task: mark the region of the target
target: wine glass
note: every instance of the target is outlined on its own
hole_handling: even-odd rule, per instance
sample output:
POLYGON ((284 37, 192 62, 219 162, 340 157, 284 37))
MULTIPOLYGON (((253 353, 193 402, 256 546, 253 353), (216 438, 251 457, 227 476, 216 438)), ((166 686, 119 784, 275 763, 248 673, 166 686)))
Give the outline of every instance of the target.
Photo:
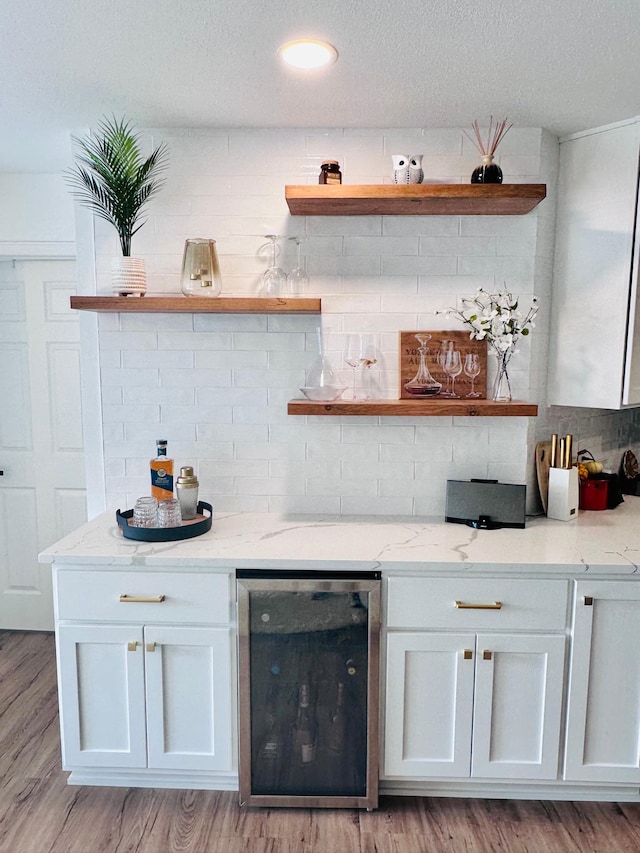
POLYGON ((369 395, 365 389, 362 394, 358 394, 357 383, 357 374, 358 368, 370 368, 377 363, 377 352, 374 335, 370 333, 355 333, 347 336, 344 354, 344 360, 353 370, 353 381, 352 400, 356 400, 367 399, 369 395))
POLYGON ((460 351, 453 349, 453 343, 446 354, 444 368, 447 375, 451 377, 451 387, 450 396, 453 398, 458 398, 459 396, 455 391, 455 380, 462 371, 463 369, 460 351))
POLYGON ((477 353, 467 353, 464 362, 464 372, 471 380, 471 391, 465 396, 469 398, 476 398, 481 396, 480 392, 475 391, 474 383, 481 370, 479 356, 477 353))
POLYGON ((371 391, 371 369, 378 363, 378 348, 376 336, 372 333, 364 333, 361 335, 362 341, 362 349, 363 367, 365 378, 363 385, 363 399, 368 399, 372 396, 371 391))
POLYGON ((260 295, 266 297, 279 296, 286 292, 287 280, 286 272, 281 268, 277 266, 278 243, 279 237, 276 235, 265 235, 270 242, 261 247, 260 251, 268 247, 271 252, 271 261, 263 275, 260 295))
POLYGON ((452 397, 451 386, 452 378, 447 372, 445 367, 447 355, 450 349, 453 349, 453 342, 448 340, 441 340, 440 347, 436 357, 436 362, 445 374, 446 378, 446 385, 444 389, 440 391, 440 397, 452 397))
POLYGON ((309 282, 309 277, 302 262, 301 253, 301 245, 305 238, 299 237, 293 237, 289 239, 295 240, 297 251, 297 259, 296 264, 287 275, 287 293, 290 295, 299 295, 304 293, 307 289, 309 282))

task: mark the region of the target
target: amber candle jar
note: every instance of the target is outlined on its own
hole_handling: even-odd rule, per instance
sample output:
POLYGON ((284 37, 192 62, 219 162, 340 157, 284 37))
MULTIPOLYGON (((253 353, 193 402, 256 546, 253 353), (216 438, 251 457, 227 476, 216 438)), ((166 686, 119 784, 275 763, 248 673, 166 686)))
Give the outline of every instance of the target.
POLYGON ((340 170, 339 161, 327 160, 321 164, 321 169, 319 179, 319 184, 342 184, 342 175, 340 170))

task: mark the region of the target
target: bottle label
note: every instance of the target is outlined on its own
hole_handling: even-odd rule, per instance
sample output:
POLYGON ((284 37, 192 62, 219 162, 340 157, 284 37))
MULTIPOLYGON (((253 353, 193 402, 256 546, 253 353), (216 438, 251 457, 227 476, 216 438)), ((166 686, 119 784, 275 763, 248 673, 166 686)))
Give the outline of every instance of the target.
POLYGON ((164 468, 161 467, 157 469, 151 469, 151 480, 152 488, 156 488, 169 493, 168 497, 173 495, 173 476, 164 468))
POLYGON ((316 750, 316 743, 303 743, 301 746, 301 759, 303 764, 310 763, 315 760, 316 750))

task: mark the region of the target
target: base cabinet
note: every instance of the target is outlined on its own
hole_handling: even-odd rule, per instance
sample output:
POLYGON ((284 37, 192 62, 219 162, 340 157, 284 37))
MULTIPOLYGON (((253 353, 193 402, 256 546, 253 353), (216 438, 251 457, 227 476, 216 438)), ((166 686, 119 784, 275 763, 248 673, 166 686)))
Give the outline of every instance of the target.
POLYGON ((565 779, 580 781, 640 784, 640 584, 636 581, 577 581, 573 626, 574 637, 569 691, 565 779))
POLYGON ((496 779, 557 779, 558 773, 565 648, 564 635, 399 633, 388 636, 385 747, 385 775, 404 777, 472 777, 496 779))
POLYGON ((84 625, 80 626, 60 626, 58 634, 58 650, 62 676, 60 684, 63 757, 65 767, 107 767, 221 771, 232 769, 231 671, 230 628, 112 625, 84 625))
POLYGON ((237 766, 234 747, 235 690, 233 606, 231 572, 214 573, 99 570, 82 567, 54 570, 56 629, 63 767, 92 784, 104 784, 118 777, 119 784, 146 779, 158 785, 178 781, 207 784, 235 772, 237 766))

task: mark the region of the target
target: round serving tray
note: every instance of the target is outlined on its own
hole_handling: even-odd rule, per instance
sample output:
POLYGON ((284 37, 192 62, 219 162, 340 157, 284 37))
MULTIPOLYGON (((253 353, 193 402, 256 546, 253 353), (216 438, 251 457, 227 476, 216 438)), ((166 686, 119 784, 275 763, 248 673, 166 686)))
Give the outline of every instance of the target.
POLYGON ((140 541, 154 542, 175 541, 196 537, 210 530, 212 525, 213 511, 212 505, 201 500, 197 506, 197 514, 195 519, 183 521, 181 527, 163 528, 141 528, 129 525, 129 520, 133 515, 133 509, 123 511, 117 510, 116 515, 117 522, 120 527, 125 538, 140 541))

